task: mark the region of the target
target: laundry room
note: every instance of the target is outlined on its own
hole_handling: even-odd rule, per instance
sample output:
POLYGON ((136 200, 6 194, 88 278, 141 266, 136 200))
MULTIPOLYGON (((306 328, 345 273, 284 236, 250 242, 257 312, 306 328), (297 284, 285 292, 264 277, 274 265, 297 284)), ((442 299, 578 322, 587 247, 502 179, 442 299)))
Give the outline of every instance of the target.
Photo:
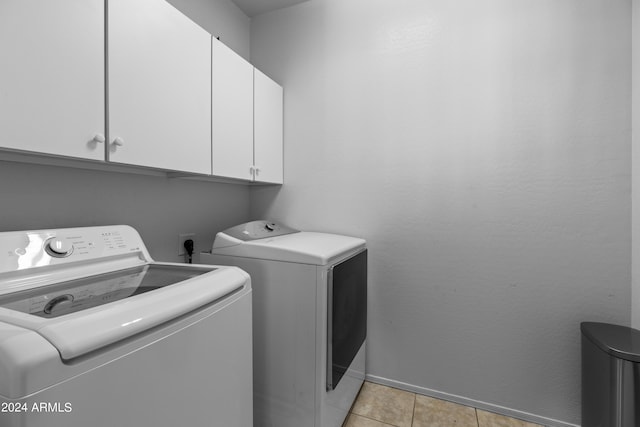
MULTIPOLYGON (((250 284, 236 267, 223 267, 217 273, 235 275, 238 285, 228 292, 239 312, 252 287, 253 308, 227 324, 253 316, 253 353, 292 369, 287 374, 255 361, 244 370, 228 356, 228 373, 253 369, 253 397, 244 397, 255 426, 294 427, 428 426, 515 427, 638 426, 640 420, 618 408, 617 423, 595 423, 585 406, 584 321, 640 329, 640 285, 638 188, 640 113, 640 0, 0 0, 0 247, 11 261, 0 260, 0 348, 21 325, 4 326, 4 302, 23 266, 8 273, 1 269, 19 259, 26 244, 3 247, 3 232, 91 228, 74 234, 75 255, 81 254, 79 243, 109 248, 113 232, 126 238, 108 262, 134 269, 145 263, 187 264, 206 265, 237 266, 251 276, 250 284), (350 348, 350 360, 362 362, 355 382, 331 377, 330 344, 312 340, 300 348, 286 340, 331 335, 326 309, 333 295, 316 287, 268 296, 294 315, 314 314, 300 322, 262 310, 261 279, 280 277, 270 264, 250 263, 251 253, 262 254, 261 237, 283 242, 266 259, 291 266, 293 276, 317 282, 356 276, 366 284, 353 293, 365 306, 347 309, 341 321, 366 323, 366 350, 362 338, 350 348), (330 401, 339 381, 348 389, 348 404, 330 401), (319 383, 306 388, 293 382, 308 373, 319 383), (280 326, 283 332, 271 341, 287 351, 271 353, 267 342, 280 326), (341 409, 335 417, 322 411, 335 404, 341 409), (316 314, 304 304, 317 297, 316 314), (350 268, 337 267, 360 256, 350 268)), ((89 381, 99 361, 126 359, 134 345, 153 354, 154 334, 174 335, 158 317, 143 334, 133 311, 120 324, 134 322, 123 336, 104 326, 105 354, 94 346, 81 353, 66 341, 58 347, 62 362, 50 371, 89 381)), ((40 378, 40 369, 27 368, 23 385, 5 392, 0 385, 0 427, 39 427, 83 410, 80 389, 57 402, 74 410, 67 414, 33 415, 33 423, 18 421, 18 406, 5 406, 59 383, 73 384, 54 375, 40 378)), ((186 344, 181 355, 158 346, 158 366, 203 362, 197 351, 216 351, 177 333, 186 344)), ((35 233, 55 276, 72 250, 50 232, 35 233)), ((51 319, 44 339, 55 343, 71 324, 51 319)), ((193 314, 186 297, 174 320, 186 325, 193 314)), ((220 331, 219 339, 242 352, 248 344, 220 331)), ((156 400, 171 409, 191 411, 160 392, 156 400)), ((51 310, 72 304, 67 293, 53 296, 51 310)), ((616 400, 608 396, 589 401, 592 408, 616 400)), ((96 257, 81 261, 103 275, 96 257)), ((635 383, 624 389, 629 402, 636 400, 635 383)), ((27 320, 23 323, 35 331, 47 322, 27 320)), ((13 377, 0 365, 0 384, 13 377)), ((194 421, 209 417, 202 404, 194 421)), ((197 388, 221 397, 223 389, 197 388)), ((203 302, 213 314, 216 299, 203 302)), ((55 404, 53 396, 32 403, 55 404)), ((212 413, 210 425, 223 426, 212 413)))

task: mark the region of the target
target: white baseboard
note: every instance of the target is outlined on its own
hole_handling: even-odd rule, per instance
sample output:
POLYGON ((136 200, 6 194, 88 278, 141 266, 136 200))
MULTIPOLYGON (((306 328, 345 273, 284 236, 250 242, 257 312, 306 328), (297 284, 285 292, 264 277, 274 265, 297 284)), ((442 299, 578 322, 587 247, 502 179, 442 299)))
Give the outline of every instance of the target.
POLYGON ((569 423, 536 415, 521 411, 467 398, 414 385, 367 374, 365 379, 367 381, 436 398, 449 401, 460 404, 519 419, 548 427, 581 427, 578 425, 569 423))

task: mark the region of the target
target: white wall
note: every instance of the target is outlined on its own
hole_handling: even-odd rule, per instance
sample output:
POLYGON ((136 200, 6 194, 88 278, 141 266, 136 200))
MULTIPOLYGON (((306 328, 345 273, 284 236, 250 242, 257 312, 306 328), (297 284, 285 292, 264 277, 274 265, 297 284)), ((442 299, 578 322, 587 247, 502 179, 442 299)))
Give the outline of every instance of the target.
MULTIPOLYGON (((632 233, 633 237, 632 244, 632 291, 632 326, 637 329, 640 329, 640 217, 640 81, 638 77, 634 77, 633 81, 632 100, 632 127, 633 131, 632 146, 632 161, 633 165, 632 172, 632 233)), ((633 0, 633 51, 632 55, 633 59, 633 71, 632 75, 637 76, 640 71, 640 0, 633 0)))
POLYGON ((211 34, 217 37, 241 56, 248 60, 250 56, 250 19, 230 0, 167 0, 174 6, 211 34))
POLYGON ((585 320, 630 324, 631 238, 630 198, 631 2, 624 0, 463 0, 454 2, 442 0, 312 0, 301 5, 258 16, 252 22, 251 61, 285 87, 285 185, 281 188, 252 188, 252 218, 274 218, 301 229, 328 231, 366 237, 370 250, 368 373, 375 379, 418 391, 447 393, 491 405, 500 412, 519 411, 531 420, 554 419, 546 424, 580 423, 580 322, 585 320))

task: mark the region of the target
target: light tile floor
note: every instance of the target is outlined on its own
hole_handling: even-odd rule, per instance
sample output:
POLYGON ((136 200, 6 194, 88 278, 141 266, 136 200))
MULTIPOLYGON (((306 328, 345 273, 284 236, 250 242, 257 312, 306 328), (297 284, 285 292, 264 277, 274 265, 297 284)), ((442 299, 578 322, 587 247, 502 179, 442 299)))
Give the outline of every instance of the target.
POLYGON ((544 427, 538 425, 473 408, 373 383, 365 382, 345 422, 342 427, 506 427, 544 427))

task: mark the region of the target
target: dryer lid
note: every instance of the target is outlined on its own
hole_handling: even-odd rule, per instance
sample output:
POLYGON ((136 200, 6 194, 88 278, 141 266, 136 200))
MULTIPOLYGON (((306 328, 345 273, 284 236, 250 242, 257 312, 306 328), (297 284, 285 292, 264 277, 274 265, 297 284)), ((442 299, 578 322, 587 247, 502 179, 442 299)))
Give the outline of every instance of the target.
POLYGON ((359 238, 333 234, 312 232, 299 232, 272 237, 247 241, 236 240, 234 245, 231 237, 222 232, 217 234, 213 247, 212 254, 297 263, 317 265, 322 266, 330 264, 366 247, 366 241, 359 238))

